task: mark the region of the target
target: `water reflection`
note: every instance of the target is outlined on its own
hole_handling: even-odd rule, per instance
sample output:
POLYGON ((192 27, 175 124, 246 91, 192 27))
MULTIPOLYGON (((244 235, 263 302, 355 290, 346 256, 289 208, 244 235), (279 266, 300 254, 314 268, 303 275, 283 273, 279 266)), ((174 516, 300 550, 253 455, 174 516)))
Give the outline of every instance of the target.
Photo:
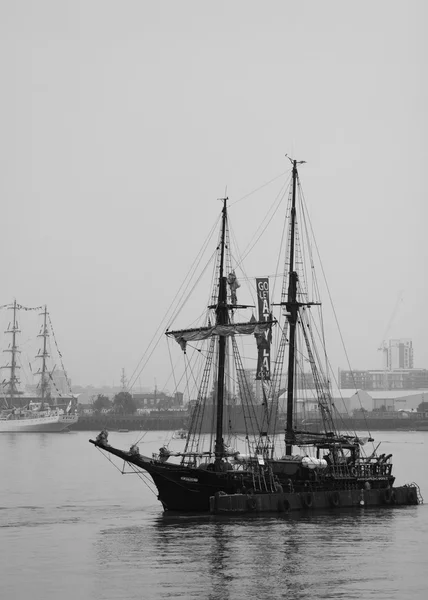
MULTIPOLYGON (((385 548, 392 546, 396 519, 402 521, 403 515, 400 509, 364 509, 352 511, 334 511, 310 514, 300 513, 268 517, 220 517, 208 515, 145 514, 141 524, 107 529, 99 533, 96 547, 102 587, 106 585, 104 574, 122 576, 138 566, 138 577, 133 579, 133 586, 143 585, 151 594, 143 597, 208 598, 212 600, 234 600, 255 597, 265 598, 270 597, 298 600, 309 597, 329 597, 328 592, 336 586, 351 590, 361 589, 361 571, 365 572, 364 587, 377 581, 387 582, 390 575, 375 568, 376 561, 385 548)), ((103 591, 111 593, 110 586, 103 591)))
POLYGON ((213 524, 213 529, 209 560, 208 571, 210 577, 211 589, 208 596, 210 600, 218 600, 222 599, 227 600, 230 598, 230 587, 232 576, 228 574, 228 566, 230 558, 230 544, 229 539, 225 530, 225 523, 218 522, 213 524))
POLYGON ((2 433, 2 438, 6 440, 6 443, 8 447, 15 449, 16 446, 19 439, 19 436, 23 434, 15 433, 2 433))
MULTIPOLYGON (((348 600, 401 600, 405 598, 424 600, 426 596, 426 557, 428 550, 428 505, 420 506, 303 513, 266 517, 216 517, 209 515, 162 515, 159 505, 136 478, 120 476, 88 447, 88 432, 72 435, 0 434, 0 482, 0 522, 8 526, 1 528, 0 553, 5 561, 2 584, 6 591, 1 597, 32 598, 74 600, 76 588, 84 600, 155 600, 174 599, 247 600, 255 597, 294 600, 342 598, 348 600), (75 585, 64 585, 73 580, 75 585)), ((405 468, 398 482, 416 480, 428 498, 428 442, 414 451, 414 446, 398 442, 405 438, 397 433, 397 451, 404 449, 398 461, 405 468), (413 478, 410 467, 418 472, 413 478)))

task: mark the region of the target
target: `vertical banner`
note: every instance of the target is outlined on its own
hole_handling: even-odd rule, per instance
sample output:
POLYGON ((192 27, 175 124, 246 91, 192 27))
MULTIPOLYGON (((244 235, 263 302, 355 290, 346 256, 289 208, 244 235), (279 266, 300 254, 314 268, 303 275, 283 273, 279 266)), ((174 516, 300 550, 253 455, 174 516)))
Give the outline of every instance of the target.
MULTIPOLYGON (((256 376, 256 380, 270 380, 270 357, 271 335, 271 331, 269 330, 260 334, 255 334, 258 351, 258 356, 256 376)), ((269 282, 268 278, 256 278, 256 284, 258 303, 258 321, 267 321, 271 319, 271 315, 269 295, 269 282)))

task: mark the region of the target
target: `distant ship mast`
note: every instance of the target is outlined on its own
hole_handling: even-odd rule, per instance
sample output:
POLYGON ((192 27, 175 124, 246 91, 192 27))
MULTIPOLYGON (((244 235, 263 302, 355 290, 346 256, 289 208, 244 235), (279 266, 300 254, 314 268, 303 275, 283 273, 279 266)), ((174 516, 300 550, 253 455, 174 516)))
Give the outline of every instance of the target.
POLYGON ((122 367, 121 382, 121 390, 122 392, 126 392, 127 390, 127 380, 124 367, 123 369, 122 367))
POLYGON ((11 408, 14 406, 14 397, 20 394, 18 388, 19 380, 17 374, 20 367, 17 363, 17 356, 20 352, 17 346, 17 336, 20 332, 17 320, 17 314, 18 306, 15 299, 13 304, 7 307, 9 310, 13 310, 13 316, 12 327, 9 326, 7 330, 3 333, 12 334, 12 342, 11 346, 2 352, 11 352, 11 359, 10 364, 0 368, 10 369, 10 379, 2 384, 5 391, 5 395, 9 397, 9 402, 6 397, 6 405, 11 408))
POLYGON ((49 334, 47 326, 47 318, 48 314, 47 310, 47 306, 45 304, 43 313, 39 314, 43 317, 43 324, 41 332, 37 337, 42 337, 43 339, 42 351, 39 350, 39 352, 36 358, 40 358, 42 360, 42 364, 41 369, 36 373, 40 376, 41 398, 41 409, 43 409, 45 400, 47 396, 47 392, 49 387, 48 375, 47 370, 47 360, 50 356, 47 349, 47 341, 49 337, 49 334))

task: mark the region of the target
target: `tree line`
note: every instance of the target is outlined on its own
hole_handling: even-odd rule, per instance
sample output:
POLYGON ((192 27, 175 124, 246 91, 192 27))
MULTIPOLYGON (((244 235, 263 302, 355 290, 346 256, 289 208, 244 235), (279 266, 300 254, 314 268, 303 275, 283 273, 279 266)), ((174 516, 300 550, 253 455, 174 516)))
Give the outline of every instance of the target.
POLYGON ((137 408, 136 404, 132 396, 129 392, 121 391, 115 395, 112 402, 107 396, 99 393, 93 403, 93 407, 95 411, 100 412, 104 409, 111 409, 111 413, 118 414, 129 415, 135 413, 137 408))

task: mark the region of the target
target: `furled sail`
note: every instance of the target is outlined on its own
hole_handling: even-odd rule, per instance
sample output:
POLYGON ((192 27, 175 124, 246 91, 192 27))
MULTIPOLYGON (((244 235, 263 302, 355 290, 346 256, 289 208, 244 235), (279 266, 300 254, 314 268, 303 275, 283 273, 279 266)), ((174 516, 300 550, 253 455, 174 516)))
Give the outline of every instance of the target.
POLYGON ((206 327, 173 331, 167 331, 165 335, 174 337, 184 351, 187 343, 187 342, 204 340, 214 336, 222 336, 227 337, 235 335, 253 335, 261 334, 268 330, 275 321, 272 320, 268 321, 251 321, 244 323, 217 324, 210 327, 206 327))

